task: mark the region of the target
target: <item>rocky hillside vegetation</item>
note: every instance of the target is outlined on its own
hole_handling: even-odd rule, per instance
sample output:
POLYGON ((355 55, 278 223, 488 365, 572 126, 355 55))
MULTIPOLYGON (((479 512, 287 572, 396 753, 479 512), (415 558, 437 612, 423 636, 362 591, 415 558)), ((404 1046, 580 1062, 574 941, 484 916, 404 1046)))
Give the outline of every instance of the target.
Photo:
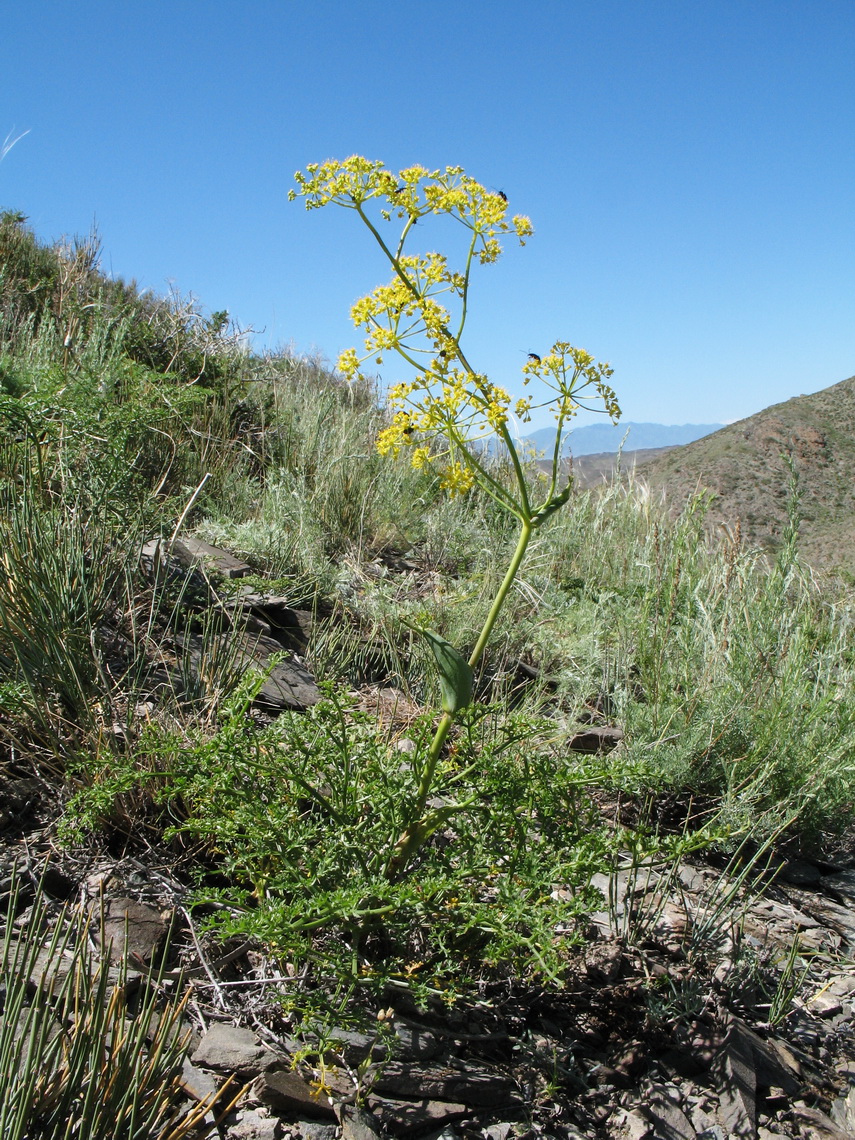
MULTIPOLYGON (((707 529, 707 499, 695 495, 675 519, 638 483, 584 492, 538 531, 474 679, 474 701, 458 717, 439 755, 419 845, 402 846, 444 694, 420 627, 470 650, 517 542, 507 515, 477 489, 449 499, 435 475, 376 452, 389 413, 370 383, 348 384, 314 360, 253 354, 227 317, 177 295, 159 298, 101 274, 94 240, 40 244, 18 213, 0 215, 0 521, 0 1129, 4 1137, 168 1140, 217 1134, 232 1140, 349 1140, 417 1136, 458 1140, 850 1135, 855 1127, 854 1009, 855 601, 844 582, 823 585, 803 566, 795 509, 788 514, 772 558, 729 531, 707 529)), ((490 473, 498 488, 509 474, 496 459, 490 473)))
POLYGON ((653 489, 665 489, 671 502, 677 505, 704 488, 714 493, 709 518, 732 527, 738 518, 747 541, 771 551, 780 549, 788 523, 790 501, 797 494, 800 523, 800 548, 804 557, 815 565, 855 573, 855 396, 855 376, 812 395, 801 396, 769 408, 702 439, 644 464, 644 477, 653 489))

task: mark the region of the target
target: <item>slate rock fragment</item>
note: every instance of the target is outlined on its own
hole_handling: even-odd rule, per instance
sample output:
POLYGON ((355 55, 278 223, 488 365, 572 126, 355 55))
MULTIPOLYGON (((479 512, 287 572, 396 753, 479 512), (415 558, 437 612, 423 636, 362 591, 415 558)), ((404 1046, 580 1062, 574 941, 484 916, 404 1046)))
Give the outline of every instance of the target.
POLYGON ((252 1097, 258 1102, 270 1106, 274 1111, 291 1114, 299 1119, 336 1120, 336 1115, 326 1095, 316 1095, 310 1086, 296 1073, 279 1069, 270 1069, 261 1073, 256 1079, 251 1090, 252 1097))
POLYGON ((104 943, 111 946, 111 961, 120 962, 124 959, 130 959, 149 964, 164 943, 170 924, 161 913, 152 907, 125 896, 116 896, 105 899, 104 918, 104 943))
POLYGON ((194 1063, 219 1071, 237 1073, 244 1077, 255 1076, 278 1062, 278 1057, 259 1042, 254 1033, 248 1029, 225 1023, 213 1023, 203 1036, 191 1059, 194 1063))

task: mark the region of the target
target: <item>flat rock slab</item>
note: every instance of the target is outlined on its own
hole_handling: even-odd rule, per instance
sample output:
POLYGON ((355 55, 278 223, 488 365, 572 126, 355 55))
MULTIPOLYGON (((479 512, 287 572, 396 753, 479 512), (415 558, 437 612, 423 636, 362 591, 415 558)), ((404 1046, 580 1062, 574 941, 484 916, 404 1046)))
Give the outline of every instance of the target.
POLYGON ((276 1112, 287 1113, 299 1118, 336 1121, 336 1115, 328 1098, 322 1094, 318 1095, 297 1073, 283 1070, 267 1070, 260 1075, 253 1084, 251 1091, 253 1099, 272 1108, 276 1112))
POLYGON ((237 1073, 245 1077, 255 1076, 278 1062, 279 1058, 264 1046, 250 1030, 225 1023, 214 1023, 205 1033, 191 1059, 196 1064, 223 1072, 237 1073))
MULTIPOLYGON (((239 1113, 237 1122, 228 1129, 227 1140, 277 1140, 281 1133, 280 1120, 274 1116, 265 1116, 253 1109, 245 1109, 239 1113)), ((332 1134, 327 1140, 333 1140, 337 1129, 328 1125, 332 1134)), ((308 1139, 306 1131, 302 1134, 308 1139)))
MULTIPOLYGON (((309 671, 295 661, 283 661, 273 667, 259 693, 256 701, 277 708, 302 710, 318 703, 322 695, 309 671)), ((268 671, 271 655, 283 653, 281 643, 270 637, 246 634, 239 637, 239 659, 244 668, 261 668, 268 671)))
POLYGON ((210 656, 229 664, 222 667, 242 673, 250 669, 258 669, 268 674, 256 698, 257 703, 272 710, 284 710, 301 711, 318 703, 322 695, 312 676, 307 669, 296 661, 283 661, 270 668, 270 659, 275 654, 281 655, 284 651, 281 643, 270 637, 243 632, 232 632, 214 637, 207 646, 201 637, 196 635, 176 639, 183 650, 189 654, 194 669, 201 670, 205 665, 206 647, 210 656))
POLYGON ((504 1075, 472 1066, 461 1070, 447 1069, 426 1069, 407 1064, 393 1063, 381 1070, 374 1087, 377 1093, 387 1093, 394 1098, 451 1102, 468 1105, 494 1107, 518 1103, 519 1099, 514 1082, 504 1075))
POLYGON ((306 1122, 300 1122, 300 1132, 302 1136, 302 1140, 338 1140, 339 1134, 338 1126, 333 1124, 314 1122, 306 1122))
POLYGON ((343 1104, 340 1108, 340 1121, 342 1140, 381 1140, 382 1132, 379 1123, 369 1111, 353 1105, 343 1104))
POLYGON ((225 600, 226 607, 231 610, 242 609, 261 617, 290 640, 306 645, 310 636, 315 622, 311 611, 293 608, 286 597, 274 594, 264 594, 241 585, 234 594, 225 600))
POLYGON ((723 1053, 714 1067, 719 1091, 719 1116, 726 1131, 730 1136, 754 1140, 757 1129, 756 1090, 757 1081, 751 1037, 743 1031, 741 1024, 733 1023, 723 1053))
POLYGON ((819 883, 823 876, 819 868, 815 865, 803 860, 790 860, 783 863, 778 872, 779 878, 785 882, 797 886, 813 886, 819 883))
POLYGON ((849 870, 823 876, 820 880, 820 887, 827 892, 837 901, 842 904, 851 907, 855 906, 855 871, 849 870))
POLYGON ((642 1110, 644 1115, 648 1117, 652 1125, 654 1134, 658 1140, 695 1140, 696 1132, 682 1108, 667 1096, 654 1094, 642 1110))
POLYGON ((217 1083, 210 1073, 198 1068, 185 1057, 183 1061, 180 1081, 181 1087, 185 1094, 196 1101, 204 1101, 214 1097, 219 1089, 217 1083))
POLYGON ((424 1100, 411 1101, 382 1099, 372 1095, 368 1101, 370 1109, 384 1130, 394 1136, 416 1136, 426 1133, 434 1134, 446 1125, 462 1119, 469 1115, 472 1110, 465 1105, 446 1101, 424 1100))
POLYGON ((571 751, 586 753, 607 753, 613 750, 624 738, 623 730, 615 726, 591 726, 575 734, 570 740, 568 745, 571 751))
POLYGON ((789 1097, 799 1094, 803 1089, 802 1069, 800 1063, 784 1042, 773 1037, 762 1038, 739 1019, 734 1019, 735 1031, 738 1035, 743 1049, 750 1050, 755 1070, 756 1084, 780 1088, 789 1097))
POLYGON ((440 1052, 441 1046, 435 1035, 427 1028, 416 1023, 396 1020, 394 1024, 396 1039, 394 1046, 395 1052, 399 1058, 407 1060, 427 1061, 433 1058, 440 1052))
MULTIPOLYGON (((804 903, 804 909, 809 911, 823 925, 830 928, 841 936, 847 943, 855 945, 855 904, 843 905, 825 898, 821 898, 817 896, 808 903, 804 903)), ((840 891, 840 884, 835 884, 836 889, 840 891)), ((825 878, 836 878, 836 876, 828 876, 825 878)))
POLYGON ((252 568, 247 564, 228 552, 210 545, 198 539, 192 538, 183 538, 175 541, 170 552, 184 566, 202 565, 206 569, 225 578, 232 579, 244 577, 252 572, 252 568))
POLYGON ((149 964, 162 945, 169 929, 170 923, 160 912, 152 907, 127 897, 119 896, 106 899, 104 907, 104 945, 111 945, 110 960, 116 963, 129 958, 149 964))

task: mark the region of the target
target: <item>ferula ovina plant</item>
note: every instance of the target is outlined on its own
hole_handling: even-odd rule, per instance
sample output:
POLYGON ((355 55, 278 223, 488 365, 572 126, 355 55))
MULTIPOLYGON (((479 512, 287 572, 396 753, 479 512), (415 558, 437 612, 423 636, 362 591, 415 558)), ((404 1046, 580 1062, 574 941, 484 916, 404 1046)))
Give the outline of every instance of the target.
POLYGON ((391 279, 356 302, 350 311, 354 324, 365 333, 363 351, 346 350, 337 365, 348 379, 357 378, 364 363, 382 364, 384 354, 394 352, 409 366, 410 378, 395 385, 389 393, 391 420, 376 442, 381 453, 396 456, 406 450, 415 468, 434 466, 449 494, 463 494, 477 484, 520 522, 518 544, 468 661, 434 633, 425 630, 440 671, 443 713, 423 766, 406 827, 389 861, 389 874, 394 878, 454 807, 425 812, 441 750, 456 715, 472 701, 472 670, 480 659, 536 528, 570 499, 570 475, 562 475, 561 446, 564 433, 579 408, 604 410, 615 422, 621 413, 609 381, 613 370, 582 349, 560 340, 543 356, 531 352, 522 368, 523 382, 532 394, 514 401, 507 391, 473 368, 463 348, 472 271, 476 264, 489 265, 501 257, 501 238, 511 233, 524 245, 534 228, 525 215, 509 215, 505 193, 488 190, 458 167, 430 171, 418 164, 393 173, 381 163, 356 156, 312 165, 297 174, 289 198, 303 197, 308 210, 333 204, 356 212, 391 267, 391 279), (550 407, 558 424, 551 468, 541 497, 533 502, 523 460, 511 429, 512 416, 527 423, 533 410, 550 407), (409 251, 428 229, 423 223, 445 214, 469 231, 460 265, 451 266, 445 253, 409 251), (493 470, 483 440, 497 437, 509 457, 515 477, 509 486, 493 470))

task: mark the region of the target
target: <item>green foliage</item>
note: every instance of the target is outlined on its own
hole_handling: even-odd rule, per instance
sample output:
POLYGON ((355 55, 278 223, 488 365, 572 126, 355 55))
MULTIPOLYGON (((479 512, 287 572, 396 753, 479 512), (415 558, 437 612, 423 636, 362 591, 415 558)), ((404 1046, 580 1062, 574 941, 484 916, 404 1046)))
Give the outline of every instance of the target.
POLYGON ((401 876, 387 874, 429 756, 430 718, 425 718, 411 730, 415 753, 402 752, 372 718, 355 710, 344 696, 331 691, 327 700, 304 714, 283 714, 269 728, 258 729, 245 715, 252 692, 249 680, 229 704, 229 712, 215 735, 190 741, 153 730, 145 738, 138 778, 171 813, 185 816, 172 833, 204 842, 215 869, 209 883, 203 871, 196 902, 227 903, 214 920, 220 930, 256 936, 291 961, 310 959, 321 972, 369 983, 395 977, 432 985, 478 974, 485 967, 551 977, 560 970, 564 949, 575 937, 574 919, 594 897, 584 887, 615 845, 615 835, 594 825, 594 813, 584 788, 598 769, 549 746, 552 726, 523 717, 506 719, 496 708, 467 713, 438 774, 424 841, 401 876), (567 883, 573 897, 559 902, 552 893, 556 883, 567 883), (224 874, 233 887, 218 888, 224 874))
POLYGON ((431 630, 419 630, 427 641, 438 667, 441 696, 441 707, 445 713, 455 715, 470 705, 473 693, 473 671, 470 665, 451 644, 431 630))

